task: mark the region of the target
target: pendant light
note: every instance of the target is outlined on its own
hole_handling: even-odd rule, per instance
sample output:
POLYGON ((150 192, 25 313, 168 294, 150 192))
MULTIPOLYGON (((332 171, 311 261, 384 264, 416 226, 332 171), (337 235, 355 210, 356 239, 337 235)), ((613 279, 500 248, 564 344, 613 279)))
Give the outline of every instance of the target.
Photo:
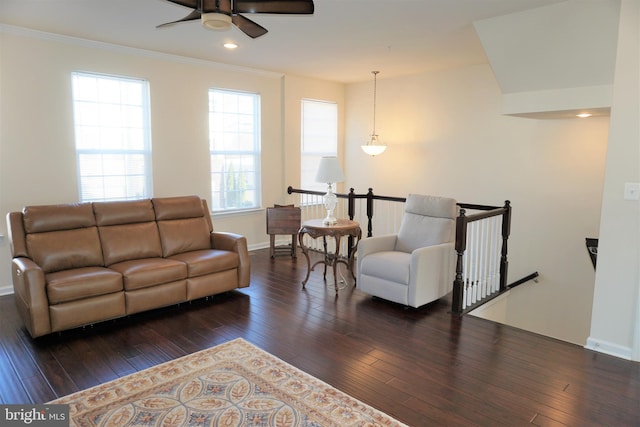
POLYGON ((372 71, 374 78, 373 106, 373 130, 369 140, 366 144, 361 146, 362 150, 367 154, 374 156, 381 154, 385 151, 387 147, 385 143, 382 142, 381 143, 375 130, 376 106, 377 75, 380 71, 372 71))

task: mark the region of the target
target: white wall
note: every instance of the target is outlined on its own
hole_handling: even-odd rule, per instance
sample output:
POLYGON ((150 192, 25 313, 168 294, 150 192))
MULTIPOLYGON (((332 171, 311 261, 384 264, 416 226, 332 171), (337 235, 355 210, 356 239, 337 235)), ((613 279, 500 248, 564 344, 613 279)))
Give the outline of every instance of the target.
MULTIPOLYGON (((154 196, 195 194, 210 200, 208 140, 208 88, 217 87, 257 92, 261 95, 262 113, 262 206, 270 206, 284 198, 292 176, 286 170, 284 161, 293 161, 296 155, 292 147, 299 144, 300 101, 296 96, 314 96, 342 103, 344 85, 292 77, 290 96, 284 100, 285 77, 279 74, 157 54, 29 31, 13 27, 3 27, 0 32, 1 51, 0 98, 0 209, 4 219, 0 223, 0 235, 7 235, 4 214, 27 205, 74 202, 78 200, 71 99, 71 71, 78 70, 144 78, 150 82, 154 196)), ((268 246, 263 209, 242 214, 213 216, 216 230, 237 232, 246 235, 250 247, 268 246)), ((0 293, 11 289, 9 245, 6 238, 0 241, 0 293)))
POLYGON ((588 119, 538 120, 501 115, 501 92, 489 65, 480 65, 403 78, 386 79, 381 71, 378 81, 376 130, 389 146, 383 155, 371 159, 361 151, 360 145, 371 131, 372 84, 354 84, 347 87, 346 157, 347 168, 347 184, 363 194, 370 185, 377 194, 399 196, 412 192, 453 197, 462 202, 495 205, 502 205, 505 199, 511 200, 513 208, 512 232, 509 245, 509 283, 536 271, 540 273, 539 283, 528 283, 511 291, 505 316, 508 324, 583 345, 588 337, 595 275, 585 245, 585 237, 598 237, 608 126, 608 117, 595 117, 588 119))
POLYGON ((588 347, 618 356, 640 361, 640 275, 638 270, 640 263, 640 220, 639 201, 623 200, 625 182, 640 182, 640 3, 636 0, 623 0, 621 9, 613 103, 611 110, 611 124, 602 210, 598 262, 592 320, 588 347))

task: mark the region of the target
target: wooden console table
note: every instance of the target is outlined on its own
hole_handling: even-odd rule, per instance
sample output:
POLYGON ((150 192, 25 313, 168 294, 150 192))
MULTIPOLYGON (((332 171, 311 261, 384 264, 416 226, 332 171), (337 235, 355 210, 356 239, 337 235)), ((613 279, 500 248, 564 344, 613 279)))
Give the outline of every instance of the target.
POLYGON ((323 219, 312 219, 304 222, 301 227, 298 233, 299 244, 307 261, 307 274, 302 284, 304 289, 309 278, 310 272, 314 269, 316 265, 322 263, 325 265, 324 272, 324 278, 326 281, 326 274, 327 266, 333 267, 334 284, 336 292, 338 292, 337 271, 338 262, 346 265, 355 281, 353 264, 355 252, 362 233, 358 222, 344 219, 338 219, 336 224, 332 225, 323 225, 323 219), (315 240, 319 237, 323 237, 324 251, 324 258, 311 266, 308 250, 304 243, 304 235, 307 234, 315 240), (339 254, 340 248, 340 241, 342 236, 350 236, 354 238, 354 242, 347 260, 341 259, 339 254), (327 235, 335 239, 336 248, 335 253, 327 253, 327 235))

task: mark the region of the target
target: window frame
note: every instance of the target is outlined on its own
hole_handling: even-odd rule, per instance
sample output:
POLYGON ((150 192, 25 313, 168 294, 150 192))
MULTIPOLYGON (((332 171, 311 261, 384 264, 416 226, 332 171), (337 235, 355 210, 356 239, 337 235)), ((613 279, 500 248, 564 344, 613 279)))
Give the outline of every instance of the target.
MULTIPOLYGON (((262 185, 261 164, 262 160, 261 143, 261 94, 256 92, 225 88, 214 87, 208 89, 208 98, 209 102, 208 113, 209 129, 208 138, 210 163, 210 175, 211 213, 216 215, 238 212, 245 212, 261 208, 262 192, 262 185), (213 191, 217 183, 228 182, 231 177, 226 170, 216 171, 214 165, 214 156, 224 156, 225 166, 227 161, 226 156, 241 157, 250 164, 253 170, 248 169, 249 175, 254 178, 248 181, 249 191, 253 194, 252 201, 247 206, 227 205, 230 198, 227 188, 220 200, 217 196, 219 192, 213 191), (239 129, 242 124, 242 115, 239 110, 232 112, 226 110, 216 111, 213 98, 216 94, 221 95, 249 96, 252 102, 251 125, 251 132, 241 132, 239 129), (222 149, 215 147, 214 134, 219 132, 235 135, 236 143, 241 143, 242 137, 251 134, 251 149, 247 150, 240 147, 222 149), (215 129, 216 123, 215 114, 230 114, 236 116, 237 132, 230 132, 226 130, 219 131, 215 129), (219 181, 214 178, 215 174, 222 175, 219 181)), ((244 167, 241 173, 234 172, 235 175, 247 173, 244 167)), ((239 175, 233 179, 243 178, 239 175)))
POLYGON ((71 91, 73 115, 74 144, 76 159, 76 171, 78 190, 78 198, 81 202, 134 200, 152 197, 153 192, 150 93, 149 81, 141 78, 83 71, 72 71, 71 76, 71 91), (135 104, 122 99, 123 92, 119 91, 118 102, 111 100, 107 103, 106 98, 99 92, 100 80, 106 85, 108 81, 116 82, 120 88, 127 84, 139 84, 140 97, 135 104), (78 87, 85 78, 97 79, 95 100, 84 98, 78 87), (127 169, 135 155, 142 157, 142 173, 132 173, 127 169), (141 193, 131 194, 129 185, 136 176, 142 176, 141 193), (135 132, 140 132, 141 141, 133 142, 134 146, 141 144, 140 148, 126 147, 128 137, 136 141, 135 132), (133 119, 121 110, 126 109, 140 109, 140 117, 133 119), (88 182, 92 177, 97 178, 102 184, 94 187, 95 194, 91 195, 91 187, 88 182), (109 118, 103 117, 109 108, 120 110, 109 118), (87 115, 91 115, 91 106, 99 117, 85 122, 87 115), (87 172, 86 168, 91 161, 95 162, 95 173, 87 172), (121 157, 120 161, 105 162, 107 156, 121 157), (107 181, 121 181, 120 185, 108 186, 107 181), (118 144, 110 145, 110 138, 119 139, 118 144), (98 139, 90 143, 94 146, 85 146, 88 139, 98 139), (120 173, 107 173, 120 168, 120 173), (120 122, 119 127, 110 122, 120 122), (87 161, 87 155, 95 159, 87 161), (86 108, 79 108, 84 103, 86 108), (130 122, 137 122, 136 126, 130 122))
MULTIPOLYGON (((315 182, 315 173, 321 157, 326 156, 338 156, 338 124, 339 118, 338 103, 334 101, 323 100, 307 98, 301 98, 301 136, 300 151, 301 155, 300 162, 301 167, 300 176, 300 182, 301 188, 308 190, 325 192, 327 188, 326 183, 319 183, 315 182), (307 123, 304 119, 309 115, 305 113, 305 106, 321 106, 319 105, 331 106, 335 110, 331 113, 335 114, 335 120, 332 124, 335 131, 335 135, 329 136, 326 133, 320 138, 327 139, 335 138, 331 141, 332 149, 326 150, 305 150, 305 143, 308 136, 313 138, 312 131, 307 134, 307 123), (308 174, 305 180, 305 171, 312 170, 313 178, 308 178, 312 175, 308 174), (305 161, 305 157, 312 160, 305 161)), ((333 191, 336 191, 336 184, 332 185, 333 191)), ((320 129, 327 129, 327 126, 319 126, 320 129)), ((320 120, 316 116, 315 121, 320 120)))

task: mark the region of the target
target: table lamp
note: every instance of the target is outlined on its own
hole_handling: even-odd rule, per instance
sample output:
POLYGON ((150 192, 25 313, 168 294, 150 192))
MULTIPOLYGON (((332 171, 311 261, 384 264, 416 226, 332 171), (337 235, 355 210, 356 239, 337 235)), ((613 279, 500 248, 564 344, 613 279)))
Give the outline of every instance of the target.
POLYGON ((323 197, 323 201, 324 205, 327 210, 327 215, 323 222, 324 225, 333 225, 337 223, 337 219, 333 216, 333 212, 337 204, 337 196, 333 193, 332 188, 333 183, 341 182, 345 179, 340 165, 336 156, 325 156, 321 158, 318 170, 316 176, 316 181, 319 182, 327 183, 328 187, 327 192, 323 197))

